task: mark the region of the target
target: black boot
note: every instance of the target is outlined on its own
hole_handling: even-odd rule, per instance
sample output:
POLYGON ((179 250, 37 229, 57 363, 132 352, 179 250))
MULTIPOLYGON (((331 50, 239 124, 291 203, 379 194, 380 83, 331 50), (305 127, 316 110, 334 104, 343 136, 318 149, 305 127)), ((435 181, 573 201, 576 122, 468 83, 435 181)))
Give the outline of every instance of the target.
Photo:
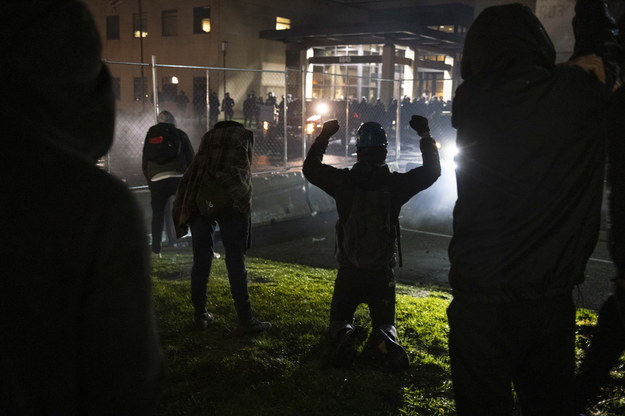
POLYGON ((368 343, 368 347, 374 356, 382 362, 384 366, 394 370, 403 370, 409 368, 409 358, 404 348, 399 344, 396 330, 394 326, 390 325, 384 325, 373 330, 368 343))
POLYGON ((343 329, 338 337, 333 359, 333 365, 338 368, 350 368, 357 354, 357 349, 358 345, 356 336, 354 329, 350 326, 347 328, 343 329))

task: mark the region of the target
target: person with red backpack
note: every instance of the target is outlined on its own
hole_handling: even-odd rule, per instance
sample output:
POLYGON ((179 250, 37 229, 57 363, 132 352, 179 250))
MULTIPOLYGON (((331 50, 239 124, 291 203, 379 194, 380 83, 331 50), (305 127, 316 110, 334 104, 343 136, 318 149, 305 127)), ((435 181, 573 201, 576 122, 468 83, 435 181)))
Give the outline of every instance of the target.
POLYGON ((397 262, 401 265, 401 251, 399 245, 399 215, 401 207, 419 192, 431 186, 440 175, 440 163, 436 142, 430 137, 427 118, 415 115, 410 119, 410 125, 421 137, 420 145, 423 158, 423 166, 417 167, 405 173, 391 172, 385 161, 387 153, 387 135, 378 122, 365 122, 359 127, 356 145, 358 162, 350 169, 340 169, 322 163, 323 155, 327 148, 330 137, 338 131, 339 125, 336 120, 327 121, 309 151, 302 170, 306 179, 323 190, 335 199, 339 218, 336 227, 336 256, 339 266, 331 304, 329 334, 335 345, 332 361, 335 367, 349 367, 357 354, 361 339, 358 332, 353 326, 354 314, 359 304, 366 303, 369 307, 373 330, 369 337, 366 349, 390 368, 404 369, 409 366, 408 356, 399 343, 395 322, 395 285, 393 269, 397 262))
POLYGON ((187 134, 176 126, 175 117, 168 111, 162 111, 157 118, 158 123, 148 130, 144 143, 142 161, 142 170, 147 181, 151 196, 152 219, 151 223, 152 241, 152 258, 161 258, 161 239, 164 224, 168 224, 168 240, 171 242, 175 241, 175 232, 169 222, 165 223, 165 212, 167 205, 174 196, 181 178, 194 157, 194 151, 187 134))

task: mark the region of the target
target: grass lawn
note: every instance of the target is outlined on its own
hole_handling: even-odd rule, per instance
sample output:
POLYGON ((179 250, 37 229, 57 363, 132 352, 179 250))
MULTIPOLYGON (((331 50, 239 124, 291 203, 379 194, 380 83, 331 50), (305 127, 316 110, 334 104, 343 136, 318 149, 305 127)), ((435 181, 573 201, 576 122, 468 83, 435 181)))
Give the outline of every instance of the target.
MULTIPOLYGON (((252 303, 260 316, 275 325, 270 332, 254 337, 238 336, 235 332, 236 318, 231 298, 223 259, 215 260, 209 287, 209 310, 217 320, 206 332, 193 327, 189 274, 192 260, 190 254, 170 254, 153 264, 155 302, 161 333, 161 340, 168 362, 168 372, 157 414, 164 416, 177 415, 255 415, 455 415, 447 347, 447 326, 445 310, 452 296, 444 289, 407 286, 398 286, 397 317, 399 334, 411 360, 410 370, 393 372, 358 359, 352 369, 333 369, 325 360, 329 346, 326 331, 331 295, 336 271, 249 258, 248 265, 252 303)), ((625 381, 623 377, 624 360, 603 393, 604 400, 597 409, 596 415, 623 415, 625 410, 625 381)), ((597 319, 592 312, 581 310, 578 314, 578 352, 582 354, 597 319)), ((356 324, 369 327, 368 310, 362 305, 357 312, 356 324)))

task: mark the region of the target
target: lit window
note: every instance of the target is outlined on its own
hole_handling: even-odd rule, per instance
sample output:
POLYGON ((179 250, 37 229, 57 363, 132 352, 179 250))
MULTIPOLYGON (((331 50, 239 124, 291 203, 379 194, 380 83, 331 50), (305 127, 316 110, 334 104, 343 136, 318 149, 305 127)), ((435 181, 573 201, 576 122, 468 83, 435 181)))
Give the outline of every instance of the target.
POLYGON ((278 30, 286 30, 290 29, 291 25, 291 20, 288 18, 280 17, 276 17, 276 25, 275 29, 278 30))
POLYGON ((432 56, 425 55, 427 56, 422 56, 421 55, 420 60, 425 61, 444 62, 445 62, 445 55, 430 55, 432 56))
POLYGON ((137 38, 141 37, 145 38, 148 34, 147 29, 148 28, 147 21, 147 13, 143 12, 140 16, 137 12, 133 14, 133 37, 137 38))
POLYGON ((211 23, 210 18, 204 18, 206 19, 202 19, 201 23, 202 31, 207 33, 211 31, 211 23))
POLYGON ((455 33, 455 27, 452 25, 441 25, 437 26, 428 26, 428 29, 444 32, 449 33, 455 33))
POLYGON ((193 33, 197 34, 208 33, 211 31, 210 7, 195 7, 193 10, 193 33))

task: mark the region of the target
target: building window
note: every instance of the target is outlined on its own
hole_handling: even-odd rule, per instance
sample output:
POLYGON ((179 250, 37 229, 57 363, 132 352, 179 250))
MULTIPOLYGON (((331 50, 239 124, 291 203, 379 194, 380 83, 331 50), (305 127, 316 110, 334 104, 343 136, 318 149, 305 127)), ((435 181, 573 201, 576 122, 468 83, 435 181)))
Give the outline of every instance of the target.
POLYGON ((176 101, 178 93, 178 85, 179 81, 176 76, 168 76, 162 78, 162 100, 176 101))
POLYGON ((418 87, 419 85, 418 95, 420 96, 424 95, 428 97, 440 96, 442 94, 444 87, 444 74, 441 72, 418 72, 418 87))
POLYGON ((211 31, 210 8, 208 7, 195 7, 193 10, 193 33, 197 34, 208 33, 211 31))
POLYGON ((424 55, 419 57, 419 60, 423 61, 436 62, 440 62, 444 63, 446 59, 446 55, 424 55))
POLYGON ((206 77, 193 77, 193 101, 194 113, 199 117, 206 115, 206 104, 207 86, 207 82, 206 77))
POLYGON ((119 15, 113 16, 106 16, 106 30, 107 40, 116 40, 120 39, 120 38, 119 15))
POLYGON ((291 28, 291 20, 288 18, 280 17, 276 17, 276 23, 275 30, 287 30, 291 28))
POLYGON ((178 34, 177 14, 177 10, 166 10, 162 12, 162 36, 177 36, 178 34))
POLYGON ((439 31, 447 33, 465 33, 467 29, 463 26, 459 25, 439 25, 437 26, 427 26, 428 29, 439 31))
POLYGON ((140 78, 142 77, 135 77, 133 81, 134 87, 134 97, 135 101, 142 101, 147 98, 148 91, 147 86, 147 77, 140 78))
POLYGON ((144 12, 140 14, 136 13, 133 14, 133 37, 136 38, 142 37, 146 38, 148 34, 147 13, 144 12))
POLYGON ((112 86, 114 94, 115 100, 119 101, 121 96, 120 92, 120 78, 118 77, 113 77, 112 80, 112 86))

